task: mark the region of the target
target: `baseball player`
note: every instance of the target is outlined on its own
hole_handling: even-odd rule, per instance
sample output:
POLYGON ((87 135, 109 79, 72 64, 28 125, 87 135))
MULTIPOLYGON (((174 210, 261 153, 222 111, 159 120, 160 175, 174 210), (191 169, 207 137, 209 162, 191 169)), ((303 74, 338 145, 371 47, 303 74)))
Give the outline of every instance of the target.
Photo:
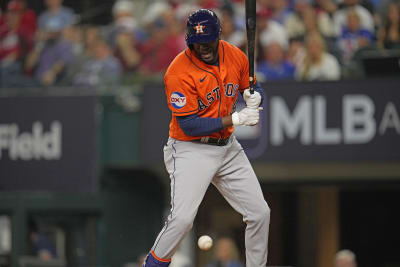
POLYGON ((219 20, 214 12, 206 9, 201 9, 188 16, 186 40, 188 48, 180 53, 169 66, 164 77, 165 89, 168 105, 172 113, 168 141, 164 148, 164 161, 171 180, 171 208, 170 213, 145 262, 144 267, 168 266, 174 253, 182 240, 191 228, 199 206, 210 183, 215 186, 234 209, 243 215, 243 221, 247 224, 245 236, 247 267, 257 267, 266 266, 270 214, 270 210, 264 198, 257 178, 241 146, 232 134, 235 126, 243 125, 248 126, 256 125, 259 120, 259 106, 263 98, 262 88, 257 85, 254 94, 249 93, 249 73, 247 57, 240 49, 220 39, 221 28, 219 20), (239 112, 234 110, 238 93, 242 93, 247 106, 239 112))

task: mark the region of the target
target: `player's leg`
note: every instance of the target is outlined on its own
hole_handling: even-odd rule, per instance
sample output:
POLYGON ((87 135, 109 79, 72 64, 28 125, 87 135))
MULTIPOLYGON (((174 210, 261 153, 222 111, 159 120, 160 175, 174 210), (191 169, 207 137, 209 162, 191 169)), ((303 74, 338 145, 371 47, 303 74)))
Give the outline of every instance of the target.
POLYGON ((146 263, 145 267, 162 266, 168 266, 170 259, 187 233, 191 228, 199 206, 210 183, 218 168, 217 161, 222 162, 223 152, 219 147, 206 145, 199 143, 178 141, 170 139, 164 149, 164 157, 166 168, 170 176, 171 182, 171 211, 163 228, 156 239, 146 263))
POLYGON ((268 240, 270 216, 270 210, 263 196, 259 182, 248 159, 239 143, 235 139, 227 148, 227 152, 225 156, 224 163, 213 180, 213 183, 234 209, 243 215, 243 221, 247 224, 245 236, 246 254, 246 267, 255 267, 266 266, 268 249, 268 240))

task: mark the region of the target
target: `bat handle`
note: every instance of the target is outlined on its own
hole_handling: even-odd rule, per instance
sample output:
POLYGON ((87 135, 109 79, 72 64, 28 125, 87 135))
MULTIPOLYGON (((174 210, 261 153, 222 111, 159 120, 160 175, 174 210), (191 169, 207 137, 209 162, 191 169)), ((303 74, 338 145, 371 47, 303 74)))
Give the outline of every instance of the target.
POLYGON ((249 78, 250 84, 250 93, 253 94, 254 94, 254 87, 255 87, 254 83, 254 79, 251 75, 249 78))

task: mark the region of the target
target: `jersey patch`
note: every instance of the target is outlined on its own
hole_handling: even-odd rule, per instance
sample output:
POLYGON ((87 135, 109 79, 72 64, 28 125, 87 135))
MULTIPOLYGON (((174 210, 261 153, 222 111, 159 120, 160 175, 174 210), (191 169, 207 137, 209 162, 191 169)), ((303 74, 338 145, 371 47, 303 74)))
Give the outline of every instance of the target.
POLYGON ((179 109, 185 106, 186 104, 186 98, 183 93, 177 92, 173 92, 170 97, 170 101, 173 107, 179 109))

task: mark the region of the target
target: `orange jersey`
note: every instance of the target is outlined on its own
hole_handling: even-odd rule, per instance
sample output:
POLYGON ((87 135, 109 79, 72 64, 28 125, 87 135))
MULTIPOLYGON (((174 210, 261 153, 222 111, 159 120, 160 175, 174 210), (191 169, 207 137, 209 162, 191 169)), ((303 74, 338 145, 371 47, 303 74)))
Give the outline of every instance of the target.
MULTIPOLYGON (((249 69, 247 56, 238 48, 220 39, 218 50, 219 50, 219 66, 209 65, 197 58, 194 53, 188 48, 179 54, 173 61, 168 68, 164 77, 165 89, 168 105, 172 113, 172 118, 170 123, 169 136, 178 140, 187 141, 201 138, 201 136, 187 136, 180 127, 176 118, 178 116, 185 116, 195 114, 200 117, 208 117, 215 118, 227 116, 234 112, 238 92, 242 92, 249 87, 249 69)), ((227 138, 233 133, 233 126, 231 126, 208 136, 216 138, 227 138)))

